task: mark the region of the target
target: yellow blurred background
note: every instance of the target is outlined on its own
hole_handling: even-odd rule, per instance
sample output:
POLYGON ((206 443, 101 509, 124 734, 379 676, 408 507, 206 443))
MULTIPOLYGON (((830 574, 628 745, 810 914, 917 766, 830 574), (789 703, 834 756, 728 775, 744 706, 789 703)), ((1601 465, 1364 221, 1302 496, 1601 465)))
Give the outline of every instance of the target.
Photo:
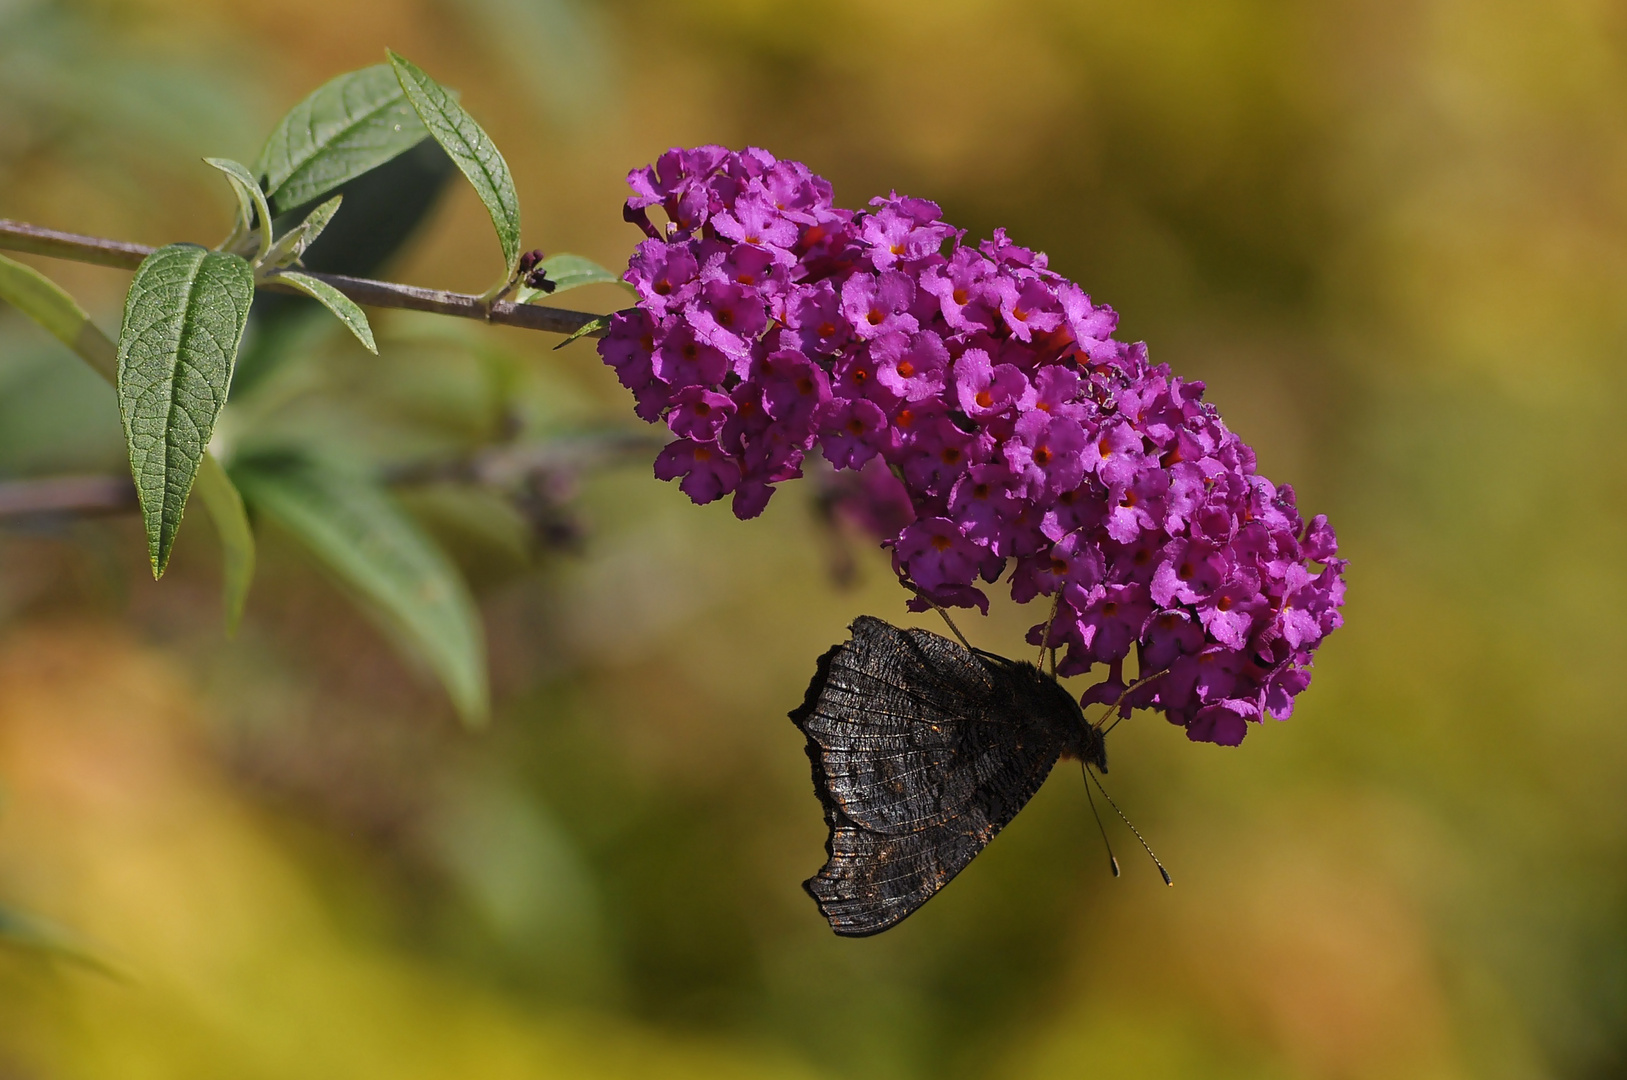
MULTIPOLYGON (((1271 0, 775 2, 768 0, 371 0, 342 4, 0 0, 0 216, 147 243, 220 239, 232 197, 200 155, 251 159, 280 113, 324 80, 399 51, 458 91, 513 167, 532 244, 622 266, 639 234, 619 218, 625 173, 675 144, 760 145, 828 176, 847 207, 892 189, 933 199, 976 237, 1001 224, 1122 314, 1121 332, 1208 390, 1270 477, 1334 520, 1350 563, 1346 627, 1328 641, 1294 717, 1225 750, 1140 715, 1113 734, 1113 791, 1176 877, 1170 890, 1115 827, 1125 877, 1111 879, 1080 780, 1065 768, 946 893, 881 938, 836 940, 799 886, 822 862, 823 829, 791 709, 821 653, 859 613, 906 618, 880 553, 857 541, 858 584, 839 588, 805 485, 789 484, 758 521, 694 505, 636 461, 582 479, 580 550, 536 555, 474 527, 432 491, 411 505, 460 558, 483 601, 497 704, 489 730, 460 729, 441 693, 270 528, 243 631, 221 635, 215 549, 192 523, 162 584, 147 580, 139 522, 129 517, 0 530, 0 902, 70 928, 117 972, 0 948, 0 1077, 210 1077, 1606 1077, 1627 1074, 1627 716, 1619 688, 1627 572, 1627 6, 1595 0, 1271 0)), ((343 351, 321 374, 449 431, 469 424, 493 371, 523 383, 536 413, 630 423, 630 403, 586 343, 553 353, 551 337, 380 313, 381 358, 343 351)), ((118 470, 122 453, 113 397, 48 337, 0 313, 0 477, 118 470)), ((387 277, 478 292, 501 270, 481 204, 457 183, 387 277)), ((128 274, 37 259, 112 331, 128 274)), ((1007 602, 967 629, 978 645, 1011 653, 1028 621, 1007 602)), ((379 405, 361 427, 301 414, 376 449, 399 435, 379 405)), ((567 306, 617 307, 620 294, 601 286, 567 306)))

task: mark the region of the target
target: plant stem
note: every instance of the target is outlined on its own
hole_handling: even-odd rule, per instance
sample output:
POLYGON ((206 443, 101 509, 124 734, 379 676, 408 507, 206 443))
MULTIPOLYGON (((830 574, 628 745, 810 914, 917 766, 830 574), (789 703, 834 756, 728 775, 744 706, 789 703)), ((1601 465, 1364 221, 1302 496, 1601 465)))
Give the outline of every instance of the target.
POLYGON ((0 482, 0 520, 22 517, 132 512, 137 508, 135 489, 129 476, 101 475, 83 475, 0 482))
MULTIPOLYGON (((499 301, 487 305, 479 296, 306 270, 301 272, 326 283, 359 304, 379 308, 391 308, 423 311, 569 335, 599 315, 536 305, 499 301)), ((58 231, 0 218, 0 248, 133 271, 155 248, 143 245, 58 231)), ((292 287, 269 281, 258 286, 269 290, 305 295, 292 287)))

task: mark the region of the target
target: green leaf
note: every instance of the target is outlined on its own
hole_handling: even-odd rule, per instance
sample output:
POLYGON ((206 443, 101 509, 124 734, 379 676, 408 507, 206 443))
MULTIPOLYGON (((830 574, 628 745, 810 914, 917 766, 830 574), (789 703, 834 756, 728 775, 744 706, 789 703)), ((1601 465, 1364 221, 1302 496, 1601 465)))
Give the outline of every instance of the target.
POLYGON ((272 243, 271 214, 266 199, 257 182, 246 167, 236 161, 220 158, 204 158, 205 162, 224 173, 232 185, 238 199, 241 215, 239 226, 223 247, 230 248, 238 237, 258 229, 258 260, 265 260, 272 243))
POLYGON ((336 213, 342 202, 343 196, 335 196, 312 210, 301 223, 276 240, 262 262, 262 272, 283 268, 297 262, 311 243, 317 239, 336 213))
POLYGON ((444 554, 379 486, 329 465, 302 459, 239 462, 233 474, 252 507, 281 524, 433 667, 465 723, 483 723, 489 711, 483 634, 478 612, 463 580, 444 554))
POLYGON ((110 963, 87 945, 74 933, 51 922, 7 908, 0 908, 0 945, 42 953, 73 961, 110 976, 121 977, 121 973, 110 963))
POLYGON ((197 474, 196 489, 214 524, 222 546, 225 618, 228 635, 234 634, 241 620, 255 571, 256 551, 254 538, 240 494, 226 472, 212 454, 205 454, 197 474))
POLYGON ((333 78, 297 105, 285 116, 262 149, 253 172, 264 179, 264 191, 279 212, 300 206, 401 154, 428 136, 390 65, 377 65, 333 78))
MULTIPOLYGON (((117 383, 117 348, 66 292, 34 269, 0 256, 0 298, 14 305, 72 349, 110 383, 117 383)), ((213 456, 205 453, 198 477, 199 491, 213 521, 223 549, 224 586, 228 633, 233 631, 240 617, 254 570, 254 540, 237 493, 213 456)))
POLYGON ((608 329, 613 315, 606 314, 594 317, 585 323, 554 347, 556 351, 561 348, 580 338, 602 332, 608 329))
POLYGON ((239 256, 176 243, 156 250, 141 263, 128 292, 118 349, 117 389, 135 483, 144 518, 155 577, 164 572, 195 476, 225 399, 255 290, 250 265, 239 256))
POLYGON ((116 347, 92 322, 71 296, 37 270, 0 255, 0 299, 13 305, 77 353, 95 370, 110 382, 116 382, 117 364, 116 347))
POLYGON ((357 304, 331 285, 307 274, 284 270, 269 280, 290 284, 323 304, 345 325, 368 350, 376 355, 378 351, 367 317, 357 304))
POLYGON ((391 51, 386 50, 400 84, 424 125, 469 181, 488 210, 499 240, 509 274, 513 273, 520 256, 520 215, 518 199, 507 164, 491 139, 447 91, 414 64, 391 51))
POLYGON ((595 284, 619 284, 631 291, 630 286, 617 274, 582 256, 561 253, 544 259, 541 268, 555 287, 550 293, 524 286, 519 289, 515 300, 522 303, 546 302, 548 298, 581 286, 595 284))

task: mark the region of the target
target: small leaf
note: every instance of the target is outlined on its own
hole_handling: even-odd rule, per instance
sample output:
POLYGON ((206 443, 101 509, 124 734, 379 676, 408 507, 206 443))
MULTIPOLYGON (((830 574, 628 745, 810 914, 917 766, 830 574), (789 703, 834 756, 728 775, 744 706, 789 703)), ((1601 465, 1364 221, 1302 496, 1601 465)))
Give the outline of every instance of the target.
POLYGON ((513 273, 520 257, 520 215, 518 199, 507 164, 491 139, 447 91, 414 64, 391 51, 386 50, 401 86, 425 126, 469 181, 488 210, 498 237, 509 273, 513 273))
MULTIPOLYGON (((72 349, 111 384, 117 383, 117 348, 66 292, 32 268, 0 256, 0 298, 14 305, 72 349)), ((205 453, 198 478, 199 489, 222 544, 228 634, 236 628, 254 571, 254 543, 240 499, 213 455, 205 453)))
POLYGON ((258 229, 258 259, 264 260, 271 246, 271 215, 266 199, 257 182, 246 167, 233 160, 220 158, 204 158, 205 162, 224 173, 230 181, 237 196, 241 213, 240 225, 223 247, 230 248, 238 236, 245 235, 252 230, 258 229))
POLYGON ((262 269, 267 270, 281 269, 297 262, 306 250, 321 234, 338 210, 344 196, 335 196, 312 210, 301 223, 276 240, 262 262, 262 269))
POLYGON ((0 255, 0 299, 12 304, 78 354, 95 370, 111 383, 116 380, 117 364, 116 347, 92 322, 71 296, 37 270, 0 255))
POLYGON ((264 179, 265 193, 279 212, 300 206, 401 154, 429 135, 408 101, 390 65, 377 65, 333 78, 297 105, 285 116, 262 149, 253 172, 264 179))
POLYGON ((248 263, 239 256, 176 243, 157 250, 141 263, 128 292, 118 350, 117 388, 135 482, 146 528, 155 578, 164 572, 199 464, 225 400, 254 292, 253 273, 248 263))
POLYGON ((357 304, 331 285, 307 274, 284 270, 269 280, 291 284, 327 307, 356 337, 368 350, 376 355, 378 351, 367 317, 357 304))
POLYGON ((546 302, 548 298, 581 286, 595 284, 618 284, 630 289, 626 282, 619 276, 585 257, 562 253, 543 260, 540 267, 555 287, 548 291, 522 286, 516 294, 516 303, 546 302))
POLYGON ((233 474, 249 503, 295 537, 435 670, 461 717, 470 724, 483 723, 488 711, 484 640, 479 614, 463 580, 444 554, 379 486, 330 466, 303 458, 239 462, 233 474))
POLYGON ((82 941, 76 934, 51 922, 7 908, 0 908, 0 944, 42 953, 73 961, 109 976, 121 977, 121 973, 110 963, 82 941))
POLYGON ((611 323, 612 315, 606 314, 597 316, 587 321, 554 347, 555 351, 580 338, 602 332, 608 329, 611 323))
POLYGON ((256 551, 254 538, 240 494, 225 471, 212 454, 205 454, 197 474, 196 489, 214 524, 222 546, 225 615, 227 635, 234 634, 241 620, 255 571, 256 551))

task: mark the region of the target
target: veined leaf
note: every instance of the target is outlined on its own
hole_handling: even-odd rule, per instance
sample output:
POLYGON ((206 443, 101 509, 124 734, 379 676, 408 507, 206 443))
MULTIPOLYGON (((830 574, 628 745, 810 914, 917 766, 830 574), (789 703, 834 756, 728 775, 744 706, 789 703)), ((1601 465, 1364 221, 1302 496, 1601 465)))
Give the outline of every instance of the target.
POLYGON ((582 256, 562 253, 543 259, 541 268, 555 287, 550 292, 523 286, 517 291, 516 302, 527 303, 535 301, 544 302, 551 297, 583 285, 600 284, 618 284, 630 290, 630 286, 617 274, 582 256))
POLYGON ((342 202, 343 196, 335 196, 313 209, 299 225, 291 229, 275 241, 263 261, 260 269, 262 273, 282 268, 297 262, 304 252, 321 234, 338 210, 342 202))
MULTIPOLYGON (((30 267, 0 256, 0 298, 14 305, 73 350, 110 383, 117 383, 117 348, 65 291, 30 267)), ((199 490, 222 544, 225 603, 228 633, 233 631, 239 621, 254 572, 255 546, 238 492, 212 455, 205 453, 198 478, 199 490)))
POLYGON ((386 50, 401 87, 427 129, 470 182, 491 216, 509 273, 513 273, 520 257, 520 214, 517 194, 507 164, 491 139, 447 91, 414 64, 391 51, 386 50))
POLYGON ((224 173, 232 184, 238 200, 241 214, 239 225, 223 247, 229 249, 238 237, 257 227, 258 231, 258 260, 264 260, 271 247, 271 215, 268 203, 257 182, 246 167, 232 159, 204 158, 205 162, 224 173))
POLYGON ((555 351, 582 337, 601 333, 609 328, 613 315, 606 314, 597 316, 585 323, 565 338, 554 347, 555 351))
POLYGON ((376 355, 378 351, 367 317, 357 304, 331 285, 307 274, 285 270, 274 276, 271 280, 285 282, 294 286, 324 305, 345 325, 368 350, 376 355))
POLYGON ((128 291, 117 355, 117 389, 135 483, 144 519, 155 578, 164 572, 199 464, 225 399, 255 290, 250 265, 239 256, 176 243, 159 249, 142 262, 128 291))
POLYGON ((311 460, 240 461, 233 474, 252 506, 277 522, 307 548, 342 584, 357 595, 432 666, 464 721, 475 725, 485 720, 488 709, 484 640, 479 614, 463 580, 444 554, 380 487, 364 479, 311 460))
POLYGON ((392 159, 429 135, 406 97, 391 65, 376 65, 331 79, 292 109, 278 125, 260 153, 253 172, 264 179, 264 191, 279 212, 301 205, 392 159))

